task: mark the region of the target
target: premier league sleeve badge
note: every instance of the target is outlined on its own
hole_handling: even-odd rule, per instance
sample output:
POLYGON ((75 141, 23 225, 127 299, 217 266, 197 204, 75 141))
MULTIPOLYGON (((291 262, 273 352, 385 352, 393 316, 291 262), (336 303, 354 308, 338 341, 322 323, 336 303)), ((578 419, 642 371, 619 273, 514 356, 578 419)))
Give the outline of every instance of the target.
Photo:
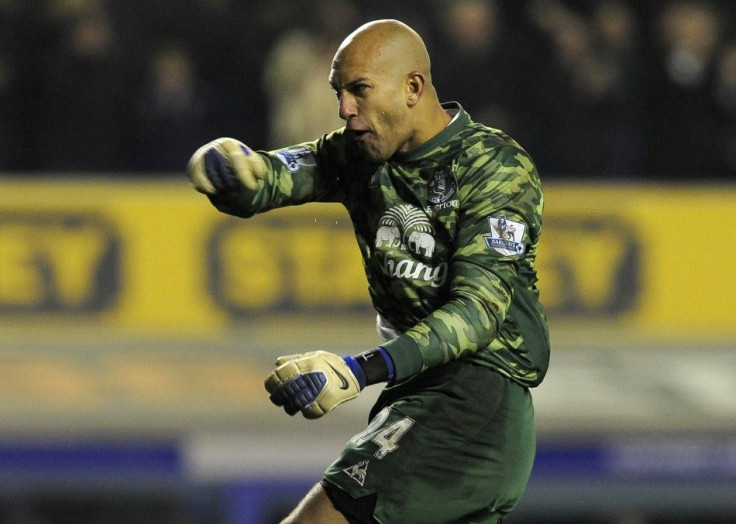
POLYGON ((484 235, 484 239, 488 248, 493 250, 505 256, 522 256, 525 252, 524 236, 526 231, 526 225, 520 222, 512 221, 502 215, 495 217, 488 217, 488 221, 491 235, 484 235))

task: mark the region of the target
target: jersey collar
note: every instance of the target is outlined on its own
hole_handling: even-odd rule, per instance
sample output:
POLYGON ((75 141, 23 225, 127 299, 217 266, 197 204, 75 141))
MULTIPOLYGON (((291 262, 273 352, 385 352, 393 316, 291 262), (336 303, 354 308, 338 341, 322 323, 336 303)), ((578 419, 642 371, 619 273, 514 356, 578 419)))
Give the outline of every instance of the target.
POLYGON ((401 153, 396 153, 391 160, 402 162, 409 162, 417 160, 424 156, 429 152, 434 150, 439 146, 449 141, 451 137, 458 133, 458 131, 467 125, 470 121, 470 117, 459 102, 447 102, 441 104, 444 110, 452 116, 452 120, 442 131, 426 142, 409 151, 401 153))

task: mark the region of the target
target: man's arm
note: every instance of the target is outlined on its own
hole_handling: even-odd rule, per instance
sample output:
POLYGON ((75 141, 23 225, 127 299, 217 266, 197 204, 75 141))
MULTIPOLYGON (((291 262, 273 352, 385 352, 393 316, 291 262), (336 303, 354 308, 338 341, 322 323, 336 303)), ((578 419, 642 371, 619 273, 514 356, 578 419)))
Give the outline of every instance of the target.
POLYGON ((196 190, 206 195, 215 207, 222 212, 244 218, 276 208, 316 201, 327 202, 339 202, 341 191, 335 173, 339 173, 341 166, 336 158, 340 158, 341 134, 339 130, 317 140, 273 151, 255 151, 241 142, 231 138, 221 138, 206 144, 197 150, 188 163, 186 173, 196 190))

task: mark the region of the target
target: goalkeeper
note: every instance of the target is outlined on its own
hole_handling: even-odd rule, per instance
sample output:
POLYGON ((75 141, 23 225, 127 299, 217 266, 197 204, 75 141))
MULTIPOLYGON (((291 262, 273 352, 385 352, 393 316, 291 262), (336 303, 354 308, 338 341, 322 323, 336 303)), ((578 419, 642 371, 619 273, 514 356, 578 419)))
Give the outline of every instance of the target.
POLYGON ((280 357, 265 384, 272 401, 290 413, 316 419, 357 395, 368 385, 387 383, 370 414, 368 426, 355 436, 285 522, 427 523, 498 522, 516 506, 528 482, 535 453, 535 426, 530 388, 541 383, 549 362, 547 322, 537 297, 535 261, 541 226, 543 196, 538 173, 529 155, 505 133, 474 122, 458 103, 440 103, 431 80, 429 55, 417 32, 396 20, 380 20, 363 25, 346 38, 336 52, 329 77, 345 127, 312 141, 270 152, 254 151, 234 138, 218 139, 196 150, 186 169, 191 181, 222 212, 245 218, 271 209, 317 201, 341 203, 350 214, 363 262, 383 344, 358 354, 341 356, 321 351, 280 357))

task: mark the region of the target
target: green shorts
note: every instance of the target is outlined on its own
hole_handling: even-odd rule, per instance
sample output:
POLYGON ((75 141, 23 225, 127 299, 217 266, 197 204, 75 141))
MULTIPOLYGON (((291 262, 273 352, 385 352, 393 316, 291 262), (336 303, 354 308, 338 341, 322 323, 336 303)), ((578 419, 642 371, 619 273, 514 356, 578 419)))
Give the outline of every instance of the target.
POLYGON ((432 369, 398 385, 385 388, 371 411, 371 421, 365 430, 352 438, 338 459, 326 471, 323 484, 334 505, 353 522, 408 523, 495 523, 514 508, 526 487, 533 464, 536 444, 532 399, 529 390, 492 370, 461 359, 432 369))

